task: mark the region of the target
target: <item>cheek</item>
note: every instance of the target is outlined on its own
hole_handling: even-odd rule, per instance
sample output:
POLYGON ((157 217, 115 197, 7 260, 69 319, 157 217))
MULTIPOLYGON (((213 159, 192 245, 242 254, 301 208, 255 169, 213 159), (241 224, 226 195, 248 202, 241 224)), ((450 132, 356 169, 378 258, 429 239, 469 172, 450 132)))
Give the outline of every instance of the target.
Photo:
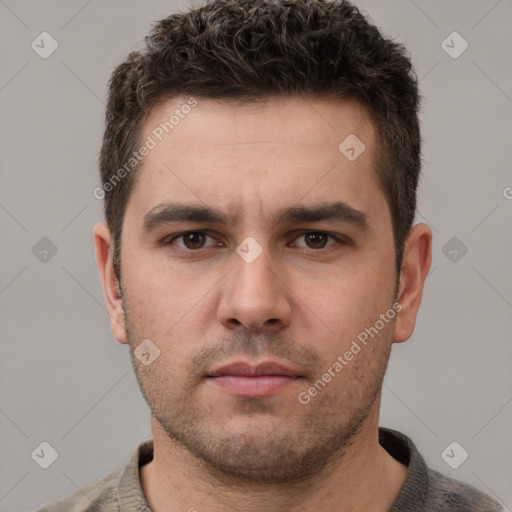
POLYGON ((170 318, 178 314, 180 310, 185 308, 184 301, 189 301, 190 287, 189 281, 187 290, 185 280, 181 274, 173 270, 169 263, 164 260, 160 252, 153 254, 149 251, 135 250, 123 256, 122 264, 123 288, 129 297, 133 313, 152 322, 158 322, 160 318, 164 318, 168 323, 170 318))
MULTIPOLYGON (((381 272, 368 270, 372 267, 362 264, 360 268, 353 266, 350 272, 340 272, 323 281, 321 287, 315 279, 309 280, 308 287, 302 284, 297 288, 303 291, 297 295, 296 306, 300 311, 299 315, 308 325, 304 326, 306 332, 311 332, 309 343, 314 344, 316 349, 323 360, 327 362, 339 355, 344 353, 361 332, 370 327, 391 307, 392 300, 391 281, 387 282, 381 272)), ((299 339, 304 339, 302 334, 299 339)))
POLYGON ((204 339, 200 320, 204 311, 204 296, 204 290, 198 279, 198 287, 188 279, 170 269, 164 270, 153 261, 140 259, 132 259, 124 274, 123 285, 127 306, 127 313, 132 341, 137 344, 147 337, 160 349, 159 365, 171 369, 173 373, 181 371, 193 350, 197 348, 198 340, 204 339))

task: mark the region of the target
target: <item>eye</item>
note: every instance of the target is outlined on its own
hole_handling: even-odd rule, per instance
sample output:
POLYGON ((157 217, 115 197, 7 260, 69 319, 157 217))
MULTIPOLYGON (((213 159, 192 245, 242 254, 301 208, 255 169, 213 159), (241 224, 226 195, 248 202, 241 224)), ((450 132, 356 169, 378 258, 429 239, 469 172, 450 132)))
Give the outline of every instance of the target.
MULTIPOLYGON (((205 248, 223 244, 220 243, 215 244, 215 239, 210 235, 204 231, 188 231, 176 234, 163 240, 165 245, 175 245, 182 249, 190 251, 196 251, 205 248), (212 243, 205 245, 207 238, 212 239, 212 243)), ((293 241, 293 246, 316 250, 325 249, 337 243, 347 243, 347 241, 342 237, 321 231, 304 231, 293 241), (297 244, 297 242, 300 238, 304 239, 305 245, 297 244), (334 242, 328 244, 329 238, 334 242)))
POLYGON ((204 243, 207 238, 214 238, 209 235, 203 231, 189 231, 174 235, 171 237, 166 239, 165 244, 173 244, 177 240, 181 239, 184 244, 174 244, 183 249, 194 250, 205 248, 204 243))
POLYGON ((330 246, 335 244, 326 245, 328 241, 329 237, 338 243, 342 243, 345 241, 341 238, 321 231, 305 231, 300 233, 298 238, 296 240, 304 236, 305 245, 298 245, 299 247, 303 247, 313 249, 323 249, 330 246))

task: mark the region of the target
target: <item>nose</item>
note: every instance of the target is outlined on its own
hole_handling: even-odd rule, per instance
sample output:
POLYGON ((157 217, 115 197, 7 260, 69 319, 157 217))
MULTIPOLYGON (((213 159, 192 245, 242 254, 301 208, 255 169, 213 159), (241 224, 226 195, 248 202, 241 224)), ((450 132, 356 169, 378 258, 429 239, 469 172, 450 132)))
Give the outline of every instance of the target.
POLYGON ((218 307, 218 319, 227 329, 236 329, 242 326, 251 331, 279 330, 290 324, 292 314, 290 302, 291 291, 287 287, 276 266, 269 255, 268 250, 264 250, 262 254, 255 260, 249 263, 235 253, 233 257, 234 261, 234 269, 228 273, 224 282, 218 307))

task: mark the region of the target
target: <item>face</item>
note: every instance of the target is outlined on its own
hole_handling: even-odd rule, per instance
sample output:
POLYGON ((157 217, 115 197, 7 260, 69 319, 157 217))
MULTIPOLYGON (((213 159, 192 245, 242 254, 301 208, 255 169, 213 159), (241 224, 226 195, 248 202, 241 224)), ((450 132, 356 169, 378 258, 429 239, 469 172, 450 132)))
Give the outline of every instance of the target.
POLYGON ((129 343, 137 378, 160 430, 182 449, 224 474, 260 481, 283 481, 312 474, 349 444, 378 398, 394 334, 396 270, 390 210, 372 168, 380 163, 373 125, 359 104, 324 100, 274 99, 259 105, 234 106, 200 99, 160 142, 153 131, 187 101, 174 100, 154 110, 144 125, 141 141, 151 137, 158 143, 146 156, 127 205, 122 234, 121 265, 124 317, 113 331, 119 341, 129 343), (338 146, 352 133, 366 146, 355 160, 361 145, 338 146), (144 357, 142 362, 134 353, 145 339, 144 357))

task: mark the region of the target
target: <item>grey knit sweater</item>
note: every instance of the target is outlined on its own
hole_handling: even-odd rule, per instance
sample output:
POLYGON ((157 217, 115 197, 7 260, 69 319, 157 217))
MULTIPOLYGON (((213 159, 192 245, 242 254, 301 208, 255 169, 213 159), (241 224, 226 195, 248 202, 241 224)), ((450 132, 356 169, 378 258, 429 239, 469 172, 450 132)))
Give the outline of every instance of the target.
MULTIPOLYGON (((447 477, 440 473, 429 468, 411 440, 405 435, 391 429, 379 428, 379 439, 381 446, 396 459, 408 466, 408 474, 404 484, 389 512, 501 512, 505 510, 498 502, 470 485, 447 477)), ((129 463, 125 468, 71 494, 59 501, 41 508, 36 512, 152 512, 142 492, 139 473, 139 468, 153 459, 153 441, 149 440, 138 445, 133 454, 129 463)))

